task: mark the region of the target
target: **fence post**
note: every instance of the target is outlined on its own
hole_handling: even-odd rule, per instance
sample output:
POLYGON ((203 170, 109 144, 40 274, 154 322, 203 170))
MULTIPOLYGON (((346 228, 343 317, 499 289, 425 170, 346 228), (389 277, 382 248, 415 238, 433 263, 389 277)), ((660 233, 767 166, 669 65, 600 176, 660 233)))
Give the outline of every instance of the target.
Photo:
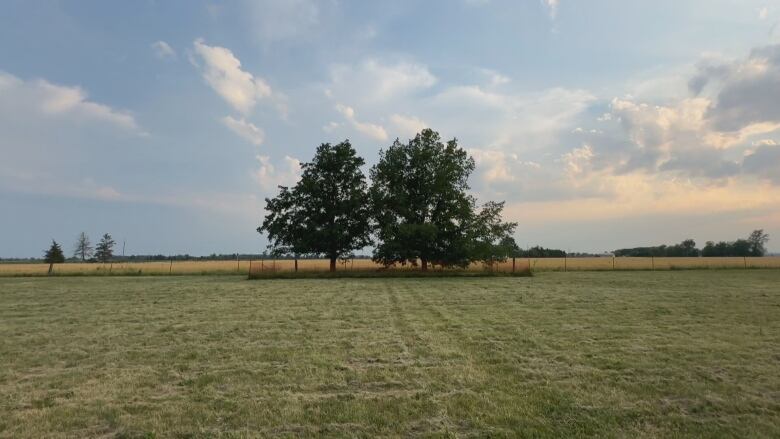
POLYGON ((747 269, 746 256, 743 256, 744 268, 747 269))
POLYGON ((567 256, 565 253, 564 258, 564 272, 567 272, 567 256))
POLYGON ((651 256, 651 268, 653 272, 655 270, 654 263, 654 256, 651 256))
POLYGON ((297 274, 298 270, 298 259, 296 255, 294 262, 294 270, 297 274))
POLYGON ((613 254, 612 263, 612 269, 614 272, 615 268, 615 257, 613 254))
POLYGON ((169 271, 169 275, 172 274, 172 268, 173 262, 173 258, 170 259, 169 271))
POLYGON ((252 261, 251 256, 249 262, 248 276, 251 276, 252 272, 252 261))
POLYGON ((513 256, 512 261, 512 273, 515 273, 516 269, 516 257, 513 256))

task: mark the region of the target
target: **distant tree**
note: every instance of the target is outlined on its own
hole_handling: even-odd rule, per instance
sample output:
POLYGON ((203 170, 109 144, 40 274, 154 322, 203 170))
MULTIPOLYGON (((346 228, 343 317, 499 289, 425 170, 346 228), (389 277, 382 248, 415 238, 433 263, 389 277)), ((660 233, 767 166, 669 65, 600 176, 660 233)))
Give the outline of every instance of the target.
POLYGON ((78 236, 74 251, 74 258, 80 258, 83 262, 92 256, 93 250, 88 236, 85 232, 81 232, 78 236))
POLYGON ((539 246, 534 246, 525 251, 521 250, 520 256, 528 258, 562 258, 567 256, 566 251, 557 249, 546 248, 539 246))
POLYGON ((614 255, 620 257, 624 256, 631 257, 696 257, 700 255, 700 251, 696 247, 695 241, 691 239, 686 239, 679 244, 671 245, 670 246, 664 245, 649 247, 640 247, 614 250, 614 255))
POLYGON ((293 188, 281 186, 279 195, 272 199, 266 199, 266 217, 257 232, 268 234, 270 248, 275 255, 323 255, 330 260, 330 271, 335 271, 337 260, 371 244, 369 222, 369 202, 365 177, 360 168, 366 163, 356 152, 349 140, 333 145, 326 143, 318 147, 312 162, 303 164, 301 178, 293 188))
POLYGON ((105 263, 111 260, 113 256, 113 249, 115 242, 112 238, 110 234, 106 233, 102 237, 100 241, 96 247, 94 254, 98 261, 105 263))
POLYGON ((750 235, 747 240, 750 245, 750 250, 751 256, 764 256, 766 253, 766 247, 765 247, 769 240, 769 234, 764 233, 763 229, 759 229, 753 231, 750 235))
POLYGON ((54 240, 52 240, 52 243, 48 250, 45 251, 44 257, 44 261, 49 264, 48 274, 51 274, 55 263, 63 263, 65 260, 64 254, 60 245, 54 240))
POLYGON ((522 257, 522 251, 517 243, 513 237, 507 235, 502 238, 498 245, 498 251, 502 254, 504 258, 509 258, 522 257))
POLYGON ((375 231, 379 241, 374 251, 374 260, 385 265, 391 265, 396 263, 417 265, 420 260, 422 270, 426 271, 431 261, 445 266, 466 266, 471 262, 469 228, 473 225, 475 200, 465 192, 469 189, 467 179, 475 167, 474 161, 463 148, 459 148, 455 139, 442 144, 439 134, 430 129, 426 129, 404 144, 397 140, 386 150, 380 151, 379 161, 371 170, 372 186, 370 190, 375 231))
POLYGON ((701 255, 707 257, 740 257, 753 256, 756 249, 755 244, 748 239, 739 239, 732 242, 721 241, 716 243, 708 241, 702 250, 701 255))

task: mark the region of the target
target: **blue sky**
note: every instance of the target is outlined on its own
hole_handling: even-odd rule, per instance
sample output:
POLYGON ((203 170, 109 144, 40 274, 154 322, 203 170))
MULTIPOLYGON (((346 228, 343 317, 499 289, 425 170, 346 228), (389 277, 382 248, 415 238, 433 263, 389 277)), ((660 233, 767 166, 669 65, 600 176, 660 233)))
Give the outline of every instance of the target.
POLYGON ((294 183, 300 162, 309 160, 318 144, 349 139, 371 165, 380 149, 429 125, 447 138, 457 137, 478 162, 470 185, 480 200, 507 200, 507 218, 520 222, 516 236, 522 246, 538 244, 575 251, 601 251, 630 246, 677 242, 692 236, 701 245, 707 240, 736 239, 759 227, 771 233, 770 249, 780 248, 780 2, 761 0, 619 1, 531 0, 521 1, 475 0, 376 2, 336 0, 241 1, 7 1, 0 9, 0 257, 39 256, 52 237, 70 248, 81 230, 94 238, 108 231, 132 253, 170 253, 255 252, 263 249, 266 241, 254 231, 263 216, 264 197, 274 195, 276 185, 294 183))

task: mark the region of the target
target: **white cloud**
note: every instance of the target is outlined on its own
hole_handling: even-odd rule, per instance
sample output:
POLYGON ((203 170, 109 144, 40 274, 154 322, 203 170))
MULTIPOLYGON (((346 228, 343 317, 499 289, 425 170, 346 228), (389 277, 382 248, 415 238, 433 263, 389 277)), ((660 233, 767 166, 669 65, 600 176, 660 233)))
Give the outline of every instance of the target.
POLYGON ((413 137, 424 129, 428 128, 428 124, 422 120, 416 117, 397 114, 390 115, 390 120, 395 126, 397 130, 402 136, 413 137))
POLYGON ((262 144, 265 138, 265 134, 262 129, 247 121, 244 118, 236 119, 230 116, 224 116, 221 120, 224 125, 232 131, 249 142, 258 146, 262 144))
POLYGON ((424 65, 407 62, 400 62, 393 64, 386 64, 374 59, 368 59, 357 65, 349 65, 339 64, 331 67, 331 83, 326 92, 339 99, 346 99, 370 103, 377 103, 394 99, 400 99, 416 92, 430 87, 437 83, 437 79, 424 65))
POLYGON ((559 4, 559 0, 541 0, 544 5, 548 8, 549 14, 552 19, 555 19, 557 16, 559 4))
POLYGON ((586 144, 582 146, 574 149, 562 156, 562 160, 565 165, 567 175, 571 178, 575 178, 584 173, 589 168, 594 155, 593 151, 590 145, 586 144))
POLYGON ((73 121, 91 121, 108 123, 114 126, 130 130, 142 135, 147 134, 140 129, 132 114, 126 111, 113 109, 109 106, 88 100, 88 95, 82 88, 77 87, 57 85, 41 79, 37 80, 25 81, 5 72, 0 71, 0 100, 12 104, 16 113, 27 111, 37 113, 37 117, 46 116, 67 118, 73 121))
POLYGON ((159 40, 151 44, 151 47, 156 57, 160 59, 172 58, 176 58, 176 53, 170 45, 164 41, 159 40))
POLYGON ((498 86, 502 85, 507 84, 511 82, 510 78, 496 71, 489 69, 481 69, 480 71, 488 80, 488 84, 492 86, 498 86))
POLYGON ((204 62, 202 70, 204 80, 226 101, 238 111, 244 114, 248 113, 256 104, 259 100, 271 97, 272 90, 265 80, 241 69, 241 62, 229 49, 217 46, 207 46, 201 38, 194 41, 195 52, 201 57, 204 62))
POLYGON ((295 184, 300 176, 301 164, 298 159, 290 156, 285 156, 283 164, 279 170, 272 162, 269 156, 263 155, 257 155, 256 158, 260 165, 258 169, 254 172, 253 177, 260 186, 262 190, 268 193, 275 191, 278 186, 291 186, 295 184))
POLYGON ((540 169, 541 165, 535 162, 520 160, 517 154, 512 153, 508 153, 502 150, 473 148, 469 148, 468 153, 474 158, 477 168, 477 173, 486 184, 502 184, 514 182, 523 177, 524 171, 540 169))
POLYGON ((337 104, 335 108, 338 112, 342 114, 347 121, 358 131, 367 136, 377 140, 387 140, 388 135, 383 126, 358 121, 356 118, 355 112, 353 108, 342 104, 337 104))

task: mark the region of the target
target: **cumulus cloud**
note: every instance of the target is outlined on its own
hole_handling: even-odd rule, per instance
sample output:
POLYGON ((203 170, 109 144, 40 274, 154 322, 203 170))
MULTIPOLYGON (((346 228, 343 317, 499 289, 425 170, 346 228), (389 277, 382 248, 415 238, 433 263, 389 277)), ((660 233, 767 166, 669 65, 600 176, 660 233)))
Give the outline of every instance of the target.
POLYGON ((0 102, 5 102, 13 106, 15 112, 25 112, 34 113, 39 117, 45 116, 66 118, 74 121, 88 121, 101 122, 142 134, 145 134, 138 125, 132 114, 123 110, 118 110, 106 105, 89 100, 86 92, 81 87, 57 85, 42 79, 26 81, 5 72, 0 71, 0 102))
POLYGON ((271 97, 272 93, 271 88, 265 80, 241 69, 241 61, 227 48, 216 46, 210 46, 204 43, 202 39, 197 39, 194 43, 195 53, 199 55, 203 62, 202 69, 202 74, 205 81, 210 86, 226 101, 235 109, 245 115, 262 99, 271 97))
POLYGON ((721 81, 720 88, 707 115, 717 130, 724 131, 737 131, 753 124, 766 123, 777 124, 780 120, 780 45, 774 45, 754 49, 747 59, 720 67, 724 71, 719 75, 706 75, 707 81, 721 81))
POLYGON ((437 82, 437 78, 424 65, 407 62, 401 62, 389 64, 373 59, 368 59, 356 65, 337 64, 330 68, 331 83, 327 92, 341 98, 349 98, 353 101, 360 101, 374 104, 392 99, 400 99, 433 86, 437 82))
POLYGON ((532 161, 521 161, 516 153, 508 153, 502 150, 473 148, 469 148, 468 152, 475 161, 477 167, 476 171, 479 179, 488 184, 492 184, 496 183, 501 184, 514 182, 522 179, 529 170, 537 170, 541 168, 541 165, 532 161))
POLYGON ((341 104, 337 104, 335 108, 350 124, 355 129, 361 133, 375 140, 387 140, 388 135, 385 129, 380 125, 369 123, 361 122, 356 119, 354 108, 341 104))
POLYGON ((239 136, 251 143, 258 146, 262 144, 265 138, 265 134, 262 129, 247 121, 244 118, 236 119, 230 116, 224 116, 221 120, 224 125, 239 136))
POLYGON ((267 193, 273 192, 279 186, 291 186, 295 184, 300 176, 301 168, 301 162, 296 158, 289 156, 285 156, 282 164, 278 167, 273 164, 270 157, 266 155, 257 155, 256 159, 259 163, 259 168, 253 173, 253 177, 263 191, 267 193))
POLYGON ((156 57, 160 59, 172 58, 176 58, 176 53, 170 45, 164 41, 159 40, 151 44, 151 47, 156 57))
POLYGON ((419 118, 415 117, 398 114, 394 114, 390 116, 390 120, 394 125, 396 130, 399 134, 410 138, 413 137, 424 129, 428 127, 428 124, 419 118))

